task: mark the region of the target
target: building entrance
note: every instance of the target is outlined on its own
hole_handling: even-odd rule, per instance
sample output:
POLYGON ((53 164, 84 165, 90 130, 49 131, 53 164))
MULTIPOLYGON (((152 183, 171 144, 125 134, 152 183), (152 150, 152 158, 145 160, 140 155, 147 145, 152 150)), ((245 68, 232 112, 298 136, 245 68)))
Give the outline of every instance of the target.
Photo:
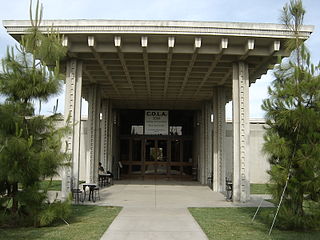
POLYGON ((120 111, 120 125, 119 160, 122 166, 120 173, 120 178, 135 178, 146 179, 155 178, 159 179, 163 178, 168 179, 183 179, 190 180, 194 178, 193 174, 197 168, 193 149, 193 111, 169 111, 169 118, 168 135, 151 135, 145 134, 144 125, 143 112, 136 110, 120 111))
POLYGON ((193 155, 192 138, 188 137, 158 136, 137 136, 133 137, 122 137, 120 141, 120 159, 122 166, 121 173, 121 177, 130 178, 141 178, 145 179, 154 178, 170 178, 191 180, 193 176, 192 175, 193 170, 196 166, 192 156, 193 155))
POLYGON ((168 175, 168 146, 168 141, 164 139, 146 139, 145 144, 145 175, 168 175))

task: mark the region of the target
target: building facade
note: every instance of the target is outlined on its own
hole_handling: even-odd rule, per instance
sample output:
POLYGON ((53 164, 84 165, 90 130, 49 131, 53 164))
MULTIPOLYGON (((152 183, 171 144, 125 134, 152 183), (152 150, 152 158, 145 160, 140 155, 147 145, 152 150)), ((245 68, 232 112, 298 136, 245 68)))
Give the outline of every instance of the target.
MULTIPOLYGON (((119 166, 121 177, 153 178, 194 179, 205 185, 212 178, 213 191, 221 191, 225 190, 225 179, 230 171, 233 184, 233 201, 246 202, 250 196, 250 161, 249 94, 249 86, 282 57, 289 56, 284 47, 284 42, 291 37, 291 32, 282 25, 271 24, 208 22, 158 21, 63 20, 43 21, 41 28, 45 31, 53 26, 63 35, 63 45, 68 48, 68 57, 62 61, 66 70, 65 117, 73 127, 73 131, 67 138, 68 150, 72 155, 72 166, 64 171, 62 192, 66 195, 74 186, 78 185, 80 168, 81 136, 86 136, 88 145, 85 163, 85 174, 87 182, 98 182, 98 166, 99 160, 106 169, 114 170, 119 166), (89 102, 86 134, 81 135, 81 101, 83 97, 89 102), (232 130, 228 127, 225 118, 225 106, 230 100, 233 104, 232 130), (232 140, 226 153, 226 132, 232 140)), ((30 25, 30 21, 4 21, 4 25, 10 35, 18 40, 30 25)), ((303 39, 307 39, 313 30, 313 26, 304 26, 301 30, 303 39)))

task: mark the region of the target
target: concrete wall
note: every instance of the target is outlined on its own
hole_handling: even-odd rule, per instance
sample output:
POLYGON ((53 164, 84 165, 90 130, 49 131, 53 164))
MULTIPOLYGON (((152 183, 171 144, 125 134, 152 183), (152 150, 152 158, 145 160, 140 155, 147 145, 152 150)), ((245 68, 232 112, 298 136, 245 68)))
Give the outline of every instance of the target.
MULTIPOLYGON (((269 177, 266 170, 269 170, 269 163, 266 155, 262 152, 263 142, 264 142, 263 137, 265 131, 263 128, 265 125, 263 121, 259 120, 250 120, 250 151, 249 155, 250 161, 250 183, 264 183, 268 182, 269 177)), ((224 148, 225 152, 225 159, 227 166, 227 177, 232 176, 232 122, 227 122, 226 133, 226 143, 224 148)))

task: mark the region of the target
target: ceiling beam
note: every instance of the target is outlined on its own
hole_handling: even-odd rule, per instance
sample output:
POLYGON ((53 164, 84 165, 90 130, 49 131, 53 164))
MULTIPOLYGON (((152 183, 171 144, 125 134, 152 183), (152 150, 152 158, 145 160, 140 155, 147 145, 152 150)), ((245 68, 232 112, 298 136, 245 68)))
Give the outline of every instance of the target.
POLYGON ((225 84, 227 80, 231 75, 233 71, 233 68, 231 68, 225 75, 219 83, 218 86, 221 86, 225 84))
POLYGON ((166 97, 167 93, 169 80, 171 64, 172 60, 173 50, 175 43, 175 38, 173 37, 169 37, 168 40, 168 49, 166 65, 165 78, 164 88, 163 92, 163 96, 166 97))
POLYGON ((123 52, 122 53, 121 46, 121 37, 119 36, 115 36, 114 40, 114 44, 117 50, 118 56, 119 58, 123 69, 127 80, 130 88, 133 94, 134 93, 135 95, 135 90, 130 76, 129 71, 127 67, 123 52))
POLYGON ((141 46, 143 50, 143 60, 144 64, 145 72, 146 85, 149 98, 151 95, 150 76, 149 71, 149 63, 147 50, 148 42, 148 38, 146 36, 142 36, 141 39, 141 46))
POLYGON ((191 60, 190 59, 189 65, 187 69, 186 74, 185 74, 183 82, 181 86, 180 91, 178 96, 179 96, 180 98, 183 93, 185 87, 189 78, 189 76, 191 72, 197 57, 199 49, 201 46, 201 38, 196 36, 194 44, 194 49, 191 60))
POLYGON ((103 71, 107 78, 118 95, 120 95, 119 91, 114 82, 107 68, 103 62, 103 61, 100 56, 95 50, 96 44, 95 38, 92 36, 88 36, 88 45, 91 50, 91 51, 99 65, 103 71))
POLYGON ((255 44, 255 40, 253 39, 248 39, 247 42, 244 47, 244 54, 238 59, 242 61, 246 60, 249 54, 254 48, 255 44))
POLYGON ((91 84, 92 83, 96 83, 96 80, 94 80, 89 71, 84 67, 83 70, 84 73, 88 78, 91 84))
POLYGON ((209 68, 200 84, 195 92, 193 96, 193 98, 195 98, 204 84, 205 84, 209 77, 212 73, 216 67, 224 53, 225 49, 227 49, 228 45, 228 39, 226 38, 222 38, 220 44, 220 50, 219 54, 215 57, 209 68))

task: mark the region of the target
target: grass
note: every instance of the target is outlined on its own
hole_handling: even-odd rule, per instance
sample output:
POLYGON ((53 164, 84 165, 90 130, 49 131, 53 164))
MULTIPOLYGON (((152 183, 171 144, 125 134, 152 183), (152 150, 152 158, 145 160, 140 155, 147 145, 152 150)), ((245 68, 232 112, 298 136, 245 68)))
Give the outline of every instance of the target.
POLYGON ((121 209, 120 207, 110 207, 88 206, 79 205, 75 206, 72 206, 73 210, 72 216, 67 220, 70 225, 67 225, 62 221, 55 225, 50 227, 35 228, 31 227, 27 228, 0 229, 0 240, 11 240, 15 239, 24 240, 62 240, 66 239, 71 240, 99 240, 108 227, 119 213, 121 209))
POLYGON ((250 184, 250 193, 253 194, 270 194, 267 188, 267 184, 250 184))
MULTIPOLYGON (((51 186, 47 189, 50 191, 61 191, 61 180, 52 180, 51 186)), ((50 182, 50 180, 45 180, 41 182, 41 186, 40 187, 41 189, 45 189, 47 186, 48 188, 48 186, 50 182)))
MULTIPOLYGON (((250 190, 251 194, 269 194, 269 192, 267 188, 267 184, 250 184, 250 190)), ((56 191, 61 191, 61 180, 53 180, 51 185, 49 189, 47 190, 56 191)), ((42 189, 49 185, 49 180, 45 180, 41 182, 42 189)))
MULTIPOLYGON (((303 240, 315 240, 320 239, 320 232, 301 232, 273 230, 271 236, 268 236, 269 226, 256 219, 252 224, 251 220, 257 208, 190 208, 189 210, 206 234, 209 240, 235 240, 233 239, 242 240, 269 240, 273 239, 282 240, 296 239, 303 240)), ((264 208, 260 211, 271 211, 271 208, 264 208)))

